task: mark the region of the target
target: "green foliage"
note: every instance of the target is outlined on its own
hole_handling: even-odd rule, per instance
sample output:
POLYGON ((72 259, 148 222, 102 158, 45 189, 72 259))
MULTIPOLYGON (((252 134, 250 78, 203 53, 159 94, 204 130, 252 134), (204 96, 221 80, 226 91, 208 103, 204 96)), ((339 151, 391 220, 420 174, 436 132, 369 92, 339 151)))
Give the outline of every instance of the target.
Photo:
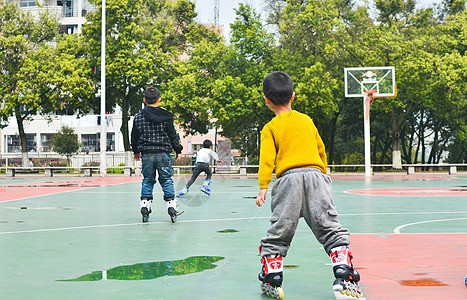
POLYGON ((15 117, 18 128, 23 156, 23 163, 27 162, 27 144, 24 123, 30 120, 32 115, 41 114, 47 114, 64 106, 71 112, 86 113, 89 109, 89 103, 93 96, 94 90, 87 67, 87 61, 83 56, 83 52, 78 36, 63 38, 55 36, 58 31, 58 22, 46 12, 36 18, 20 9, 15 2, 7 3, 1 0, 0 21, 0 87, 2 108, 0 114, 0 126, 6 126, 10 116, 15 117))
POLYGON ((58 133, 54 135, 50 142, 53 147, 54 151, 62 155, 66 155, 68 160, 73 154, 77 154, 81 147, 81 143, 79 142, 78 137, 73 128, 65 126, 63 126, 58 133))
MULTIPOLYGON (((106 2, 106 27, 107 31, 106 42, 106 103, 108 109, 118 104, 122 109, 122 118, 123 124, 121 128, 125 150, 130 151, 128 123, 130 115, 135 114, 141 107, 143 91, 148 86, 160 87, 162 83, 173 78, 173 66, 187 49, 192 39, 196 39, 200 36, 210 38, 209 30, 194 22, 196 15, 193 2, 187 0, 173 1, 156 0, 147 2, 139 0, 111 0, 106 2)), ((95 67, 100 66, 101 54, 101 9, 97 9, 94 13, 86 16, 91 21, 83 27, 83 34, 89 48, 91 65, 95 67)), ((100 84, 100 74, 96 73, 93 77, 96 83, 100 84)), ((96 4, 100 5, 98 0, 96 4)))
MULTIPOLYGON (((372 163, 391 163, 391 151, 401 149, 404 162, 437 162, 447 148, 451 153, 450 162, 465 160, 465 127, 467 115, 467 14, 464 0, 443 0, 440 5, 432 8, 416 9, 414 0, 375 0, 376 11, 370 11, 368 4, 334 0, 302 1, 264 0, 269 12, 268 27, 261 19, 260 14, 244 3, 237 7, 229 44, 214 29, 197 24, 194 2, 186 0, 172 1, 111 0, 107 2, 106 45, 106 109, 119 105, 124 113, 122 131, 125 149, 129 150, 128 119, 140 109, 144 89, 151 84, 162 90, 163 106, 175 114, 176 121, 188 134, 205 133, 214 126, 219 134, 232 140, 233 146, 251 158, 257 159, 260 129, 274 116, 265 105, 262 93, 262 80, 270 71, 279 70, 289 73, 294 81, 296 96, 292 107, 312 117, 326 145, 330 164, 359 163, 362 158, 363 115, 361 99, 345 98, 343 91, 343 68, 348 67, 377 66, 395 66, 398 96, 390 99, 376 99, 371 107, 372 163)), ((0 0, 0 87, 1 97, 0 126, 5 126, 9 117, 15 116, 22 141, 26 142, 23 124, 32 114, 52 112, 65 104, 68 111, 79 114, 100 108, 94 95, 100 84, 101 16, 99 0, 93 1, 99 8, 93 13, 89 13, 81 35, 57 36, 52 44, 58 24, 45 14, 36 19, 18 10, 17 6, 0 0)))

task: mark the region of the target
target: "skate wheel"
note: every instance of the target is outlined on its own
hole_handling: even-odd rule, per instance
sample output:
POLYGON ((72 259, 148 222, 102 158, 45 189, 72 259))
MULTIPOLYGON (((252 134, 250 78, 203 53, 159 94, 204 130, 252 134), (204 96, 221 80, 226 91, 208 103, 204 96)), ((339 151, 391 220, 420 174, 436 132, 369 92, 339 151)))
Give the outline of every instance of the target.
POLYGON ((277 287, 278 296, 277 299, 282 300, 284 296, 284 293, 282 288, 281 287, 277 287))

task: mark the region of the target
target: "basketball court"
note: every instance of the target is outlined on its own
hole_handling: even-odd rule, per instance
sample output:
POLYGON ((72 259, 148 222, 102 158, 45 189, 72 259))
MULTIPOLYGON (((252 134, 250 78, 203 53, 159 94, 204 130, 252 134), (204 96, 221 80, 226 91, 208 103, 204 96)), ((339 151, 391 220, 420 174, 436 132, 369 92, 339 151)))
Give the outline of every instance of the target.
MULTIPOLYGON (((0 262, 2 299, 267 299, 261 293, 257 276, 261 267, 258 246, 269 225, 269 202, 261 208, 256 206, 257 178, 253 176, 231 177, 214 174, 211 198, 204 198, 199 191, 201 178, 192 186, 190 193, 178 202, 183 213, 175 224, 171 223, 164 204, 160 187, 156 184, 153 211, 149 223, 142 224, 139 208, 140 177, 55 177, 51 178, 19 176, 14 178, 0 177, 0 246, 2 257, 0 262)), ((361 285, 366 299, 467 299, 467 288, 463 280, 467 273, 467 174, 453 175, 433 173, 413 175, 333 175, 334 199, 343 225, 351 230, 351 245, 355 266, 362 276, 361 285)), ((302 219, 284 264, 284 299, 335 299, 331 288, 333 277, 330 261, 302 219)), ((176 188, 180 188, 189 180, 187 176, 174 176, 176 188)))

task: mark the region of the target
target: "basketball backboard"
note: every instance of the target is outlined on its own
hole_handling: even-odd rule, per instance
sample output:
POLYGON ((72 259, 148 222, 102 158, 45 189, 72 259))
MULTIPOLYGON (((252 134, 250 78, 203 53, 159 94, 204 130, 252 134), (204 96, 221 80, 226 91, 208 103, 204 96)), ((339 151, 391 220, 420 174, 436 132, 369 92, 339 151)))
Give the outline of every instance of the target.
POLYGON ((345 97, 366 97, 365 91, 376 90, 375 97, 392 97, 396 96, 395 67, 362 67, 358 68, 344 68, 345 90, 345 97))

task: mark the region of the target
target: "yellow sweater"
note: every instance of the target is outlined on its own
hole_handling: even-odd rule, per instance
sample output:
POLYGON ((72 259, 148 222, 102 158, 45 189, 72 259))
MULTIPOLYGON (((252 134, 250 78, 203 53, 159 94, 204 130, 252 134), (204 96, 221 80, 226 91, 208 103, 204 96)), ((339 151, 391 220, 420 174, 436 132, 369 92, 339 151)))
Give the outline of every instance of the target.
POLYGON ((269 183, 272 179, 272 174, 275 164, 276 172, 276 178, 280 177, 282 173, 290 169, 313 167, 321 169, 325 174, 327 166, 325 148, 317 129, 310 117, 293 110, 276 115, 270 122, 266 124, 261 132, 261 142, 259 172, 259 184, 260 188, 267 188, 269 183))

